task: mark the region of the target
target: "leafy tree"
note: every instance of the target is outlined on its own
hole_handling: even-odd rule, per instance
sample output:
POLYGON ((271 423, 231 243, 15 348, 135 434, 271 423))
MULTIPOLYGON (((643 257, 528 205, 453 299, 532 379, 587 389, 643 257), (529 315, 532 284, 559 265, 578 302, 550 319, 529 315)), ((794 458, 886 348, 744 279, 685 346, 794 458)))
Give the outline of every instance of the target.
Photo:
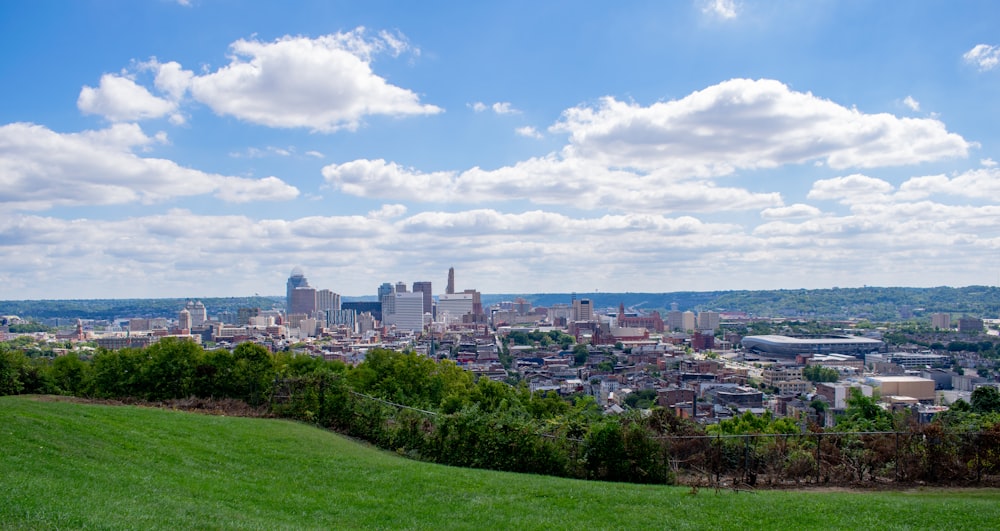
POLYGON ((803 370, 803 375, 808 381, 815 382, 836 382, 839 378, 839 374, 837 370, 816 365, 806 366, 803 370))
POLYGON ((842 431, 889 431, 893 429, 893 415, 878 405, 877 398, 864 396, 858 388, 852 388, 849 393, 850 395, 846 400, 847 407, 844 414, 837 419, 836 427, 842 431))
POLYGON ((51 376, 57 390, 62 393, 74 396, 86 395, 91 381, 91 366, 83 362, 76 354, 71 353, 66 355, 57 357, 52 363, 51 376))
POLYGON ((239 398, 254 406, 260 405, 269 399, 276 373, 275 368, 274 358, 268 349, 258 344, 250 342, 245 342, 238 345, 233 352, 235 363, 233 372, 234 378, 234 384, 239 398))
POLYGON ((587 346, 584 344, 578 344, 573 348, 574 361, 575 365, 579 366, 585 364, 589 356, 589 352, 587 346))
POLYGON ((6 345, 0 344, 0 396, 20 393, 23 388, 23 384, 21 380, 21 373, 27 361, 22 353, 8 348, 6 345))
POLYGON ((971 399, 971 408, 973 412, 982 414, 987 413, 996 413, 1000 412, 1000 390, 992 386, 982 386, 977 388, 972 392, 971 399))

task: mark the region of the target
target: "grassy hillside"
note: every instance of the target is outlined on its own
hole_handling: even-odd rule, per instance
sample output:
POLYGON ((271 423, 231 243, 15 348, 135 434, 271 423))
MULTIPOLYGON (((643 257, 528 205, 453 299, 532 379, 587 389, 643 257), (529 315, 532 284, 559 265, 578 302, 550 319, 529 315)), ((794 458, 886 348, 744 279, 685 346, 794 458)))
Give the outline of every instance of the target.
POLYGON ((1000 490, 891 492, 714 492, 706 489, 693 496, 690 489, 601 483, 452 468, 411 461, 381 452, 319 429, 287 421, 205 416, 144 408, 85 405, 20 397, 0 397, 0 529, 138 528, 142 529, 299 528, 462 528, 467 529, 682 528, 993 528, 1000 520, 1000 490))

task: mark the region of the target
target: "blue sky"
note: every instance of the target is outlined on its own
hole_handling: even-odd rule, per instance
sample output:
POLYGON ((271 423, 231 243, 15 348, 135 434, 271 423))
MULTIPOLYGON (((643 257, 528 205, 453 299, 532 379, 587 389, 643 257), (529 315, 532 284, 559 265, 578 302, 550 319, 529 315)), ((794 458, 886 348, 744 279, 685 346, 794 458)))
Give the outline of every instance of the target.
POLYGON ((997 284, 1000 280, 1000 8, 993 2, 734 1, 618 2, 388 2, 86 1, 0 2, 0 295, 2 299, 232 296, 282 293, 290 269, 300 265, 313 285, 349 295, 373 294, 381 282, 429 280, 443 291, 448 267, 455 267, 458 287, 490 292, 651 291, 997 284))

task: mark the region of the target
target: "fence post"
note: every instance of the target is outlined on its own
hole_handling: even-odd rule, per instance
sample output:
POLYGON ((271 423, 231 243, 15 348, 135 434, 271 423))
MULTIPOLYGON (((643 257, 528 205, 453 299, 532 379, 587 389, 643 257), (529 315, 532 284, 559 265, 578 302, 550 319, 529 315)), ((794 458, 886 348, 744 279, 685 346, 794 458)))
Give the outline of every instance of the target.
POLYGON ((820 484, 821 472, 821 449, 820 451, 822 440, 820 432, 816 432, 816 448, 815 452, 816 470, 816 484, 820 484))
POLYGON ((899 431, 895 431, 895 481, 898 483, 900 480, 900 466, 899 462, 900 458, 899 449, 900 451, 899 438, 899 431))

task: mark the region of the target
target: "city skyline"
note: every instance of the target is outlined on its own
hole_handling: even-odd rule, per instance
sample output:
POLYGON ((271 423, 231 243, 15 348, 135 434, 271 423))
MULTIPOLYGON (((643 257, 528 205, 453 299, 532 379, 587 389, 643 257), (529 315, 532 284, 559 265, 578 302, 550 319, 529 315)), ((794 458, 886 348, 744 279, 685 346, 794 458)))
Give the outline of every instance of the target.
POLYGON ((72 2, 57 7, 26 1, 0 4, 4 44, 0 72, 9 82, 0 89, 0 282, 3 299, 141 298, 193 292, 205 297, 275 292, 299 266, 314 284, 349 297, 373 294, 381 282, 428 282, 444 293, 449 266, 459 272, 458 286, 486 293, 697 291, 889 286, 996 285, 1000 282, 1000 130, 1000 7, 989 1, 957 4, 727 1, 491 3, 306 2, 302 3, 166 1, 140 3, 72 2))

